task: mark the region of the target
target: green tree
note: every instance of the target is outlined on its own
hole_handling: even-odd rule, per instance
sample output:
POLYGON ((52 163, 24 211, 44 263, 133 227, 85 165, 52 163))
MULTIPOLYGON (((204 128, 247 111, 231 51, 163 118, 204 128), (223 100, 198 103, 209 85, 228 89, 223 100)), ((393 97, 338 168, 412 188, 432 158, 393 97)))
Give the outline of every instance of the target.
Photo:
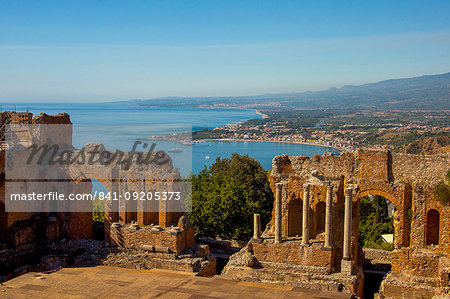
POLYGON ((270 220, 274 197, 269 186, 267 173, 260 163, 246 155, 240 155, 234 152, 230 158, 218 159, 210 168, 205 168, 197 175, 192 175, 192 212, 188 216, 197 233, 212 237, 219 236, 225 238, 233 238, 240 239, 251 236, 253 224, 253 213, 260 213, 263 226, 270 220))
POLYGON ((435 195, 438 200, 444 205, 450 205, 450 174, 450 170, 447 171, 446 178, 447 182, 449 182, 448 184, 442 181, 435 187, 434 192, 435 195))
POLYGON ((105 220, 105 216, 104 209, 105 201, 98 198, 95 198, 92 202, 93 210, 92 217, 94 222, 104 222, 105 220))
POLYGON ((362 198, 360 201, 359 235, 359 242, 361 246, 365 247, 389 250, 393 249, 391 244, 382 243, 381 236, 383 234, 390 234, 394 232, 393 223, 393 218, 388 216, 388 206, 385 198, 377 195, 375 195, 372 200, 366 197, 362 198))

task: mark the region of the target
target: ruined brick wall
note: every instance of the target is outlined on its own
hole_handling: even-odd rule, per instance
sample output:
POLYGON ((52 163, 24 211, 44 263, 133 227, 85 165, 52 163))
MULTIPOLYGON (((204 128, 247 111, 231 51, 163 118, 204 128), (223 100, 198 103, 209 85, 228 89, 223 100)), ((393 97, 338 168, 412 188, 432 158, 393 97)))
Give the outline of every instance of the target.
MULTIPOLYGON (((66 165, 54 164, 47 165, 46 173, 52 177, 43 177, 39 166, 31 168, 26 162, 32 150, 29 145, 57 144, 61 153, 68 149, 73 152, 72 139, 72 125, 68 114, 49 115, 42 113, 33 118, 31 113, 0 113, 2 123, 12 123, 17 126, 13 132, 15 139, 7 146, 14 152, 8 159, 19 185, 17 190, 23 193, 37 192, 44 194, 56 190, 60 193, 81 194, 90 194, 92 190, 91 180, 96 179, 103 183, 109 192, 121 195, 126 192, 173 191, 181 191, 178 182, 181 178, 178 170, 174 168, 171 159, 165 165, 138 165, 134 162, 129 169, 124 169, 113 160, 108 165, 83 163, 66 165), (61 187, 60 181, 70 182, 67 187, 61 187), (41 185, 34 184, 32 180, 44 180, 41 185), (21 178, 34 178, 26 182, 21 178)), ((0 232, 0 270, 6 270, 0 276, 11 272, 26 263, 33 263, 35 255, 43 248, 38 244, 45 244, 65 238, 74 240, 93 237, 92 201, 76 202, 78 208, 84 204, 84 210, 90 212, 49 212, 33 213, 21 212, 14 213, 5 211, 5 152, 6 144, 0 152, 0 232)), ((194 247, 194 230, 182 212, 182 201, 151 201, 122 200, 119 210, 119 201, 109 201, 105 208, 105 237, 109 239, 111 223, 119 221, 123 224, 129 223, 123 227, 113 229, 111 233, 113 244, 125 247, 132 248, 149 245, 157 252, 163 251, 179 253, 185 249, 194 247), (129 222, 139 223, 130 226, 129 222)), ((116 151, 107 151, 102 144, 87 144, 84 151, 89 152, 99 146, 100 151, 114 155, 116 151)), ((80 152, 75 149, 74 156, 80 152)))
POLYGON ((33 114, 29 112, 24 112, 6 111, 2 111, 0 114, 0 124, 16 123, 17 124, 31 124, 32 120, 33 114))
POLYGON ((328 251, 320 250, 322 245, 317 243, 307 247, 299 246, 300 241, 295 242, 284 242, 280 244, 276 244, 269 242, 262 243, 252 242, 253 256, 260 262, 285 263, 300 265, 307 265, 326 269, 324 273, 330 273, 334 264, 334 255, 332 251, 328 251))
MULTIPOLYGON (((32 252, 37 241, 56 240, 62 237, 68 237, 73 239, 86 238, 92 238, 92 213, 46 213, 14 212, 5 212, 5 186, 6 182, 5 169, 5 150, 0 151, 0 178, 1 182, 0 197, 0 247, 4 244, 13 251, 19 262, 21 254, 28 255, 27 251, 22 248, 29 248, 32 252), (50 219, 48 224, 45 219, 50 219), (36 222, 36 219, 44 219, 36 222), (39 223, 38 227, 35 223, 39 223)), ((68 114, 62 113, 55 115, 49 115, 42 113, 34 117, 32 113, 21 113, 6 111, 1 113, 1 123, 10 124, 20 129, 11 131, 18 139, 21 144, 23 141, 25 146, 30 145, 26 142, 31 139, 33 134, 37 133, 40 138, 46 141, 50 138, 57 138, 56 143, 63 142, 71 147, 72 139, 72 131, 70 118, 68 114), (64 125, 66 129, 60 132, 58 136, 52 135, 52 130, 39 129, 40 125, 46 125, 48 124, 59 124, 64 125), (28 132, 28 139, 24 134, 28 132)), ((28 177, 32 171, 36 172, 40 171, 36 169, 31 169, 24 164, 29 153, 28 149, 24 148, 16 153, 17 170, 19 174, 22 170, 28 177)), ((57 173, 61 173, 60 179, 69 178, 71 177, 57 170, 57 173)), ((90 190, 83 190, 79 189, 72 192, 90 193, 90 190)), ((26 192, 26 184, 24 184, 23 192, 26 192)), ((42 190, 42 192, 50 191, 52 190, 42 190)), ((39 177, 37 172, 35 177, 39 177)))
POLYGON ((5 141, 12 138, 16 139, 20 142, 30 142, 31 138, 31 135, 27 128, 32 122, 32 113, 26 112, 21 113, 13 111, 4 111, 0 113, 0 148, 1 150, 5 149, 5 141), (16 128, 15 131, 12 127, 16 128))
MULTIPOLYGON (((392 154, 388 151, 367 151, 359 150, 355 153, 345 153, 339 156, 333 156, 327 153, 322 156, 316 155, 311 158, 302 156, 298 157, 279 156, 274 158, 270 181, 272 189, 275 190, 275 183, 284 181, 283 200, 283 230, 285 237, 289 234, 288 230, 289 224, 288 210, 289 204, 292 200, 303 196, 303 185, 311 175, 312 171, 316 171, 326 180, 330 180, 333 185, 334 216, 342 213, 342 192, 347 184, 357 184, 360 192, 354 199, 355 207, 359 198, 370 194, 383 196, 390 200, 396 207, 396 215, 397 247, 409 246, 409 239, 414 240, 412 245, 424 247, 424 216, 429 209, 434 208, 439 210, 442 220, 442 246, 447 249, 448 228, 447 209, 434 199, 433 188, 444 179, 450 164, 449 154, 443 154, 428 156, 423 156, 404 154, 392 154), (403 235, 409 235, 411 230, 408 226, 407 212, 410 207, 413 211, 412 229, 416 235, 407 238, 403 235)), ((312 216, 309 230, 314 233, 315 208, 318 202, 326 200, 324 189, 314 187, 311 192, 310 208, 312 216)), ((340 224, 337 218, 333 216, 336 225, 340 224)), ((356 218, 360 213, 354 213, 356 218)), ((272 218, 271 226, 275 222, 272 218)))
MULTIPOLYGON (((92 179, 96 179, 102 182, 108 191, 120 194, 125 192, 144 191, 161 191, 161 185, 175 185, 180 176, 170 160, 164 165, 155 167, 154 165, 138 166, 133 164, 129 170, 114 169, 114 160, 108 165, 90 165, 86 164, 80 165, 72 165, 65 167, 55 166, 55 173, 60 173, 59 179, 72 179, 77 181, 88 182, 92 179)), ((181 211, 182 208, 173 207, 180 202, 157 202, 153 201, 141 207, 125 207, 122 214, 115 212, 109 213, 110 210, 118 211, 117 202, 112 203, 106 210, 106 232, 113 221, 120 221, 124 224, 135 220, 140 224, 158 224, 164 227, 174 225, 176 226, 183 213, 174 211, 181 211), (137 208, 140 212, 136 212, 137 208)), ((50 142, 62 146, 72 147, 72 126, 69 115, 65 113, 60 113, 56 115, 49 115, 42 113, 32 118, 32 113, 27 113, 27 123, 33 131, 37 144, 50 142), (61 125, 56 127, 50 125, 61 125)), ((91 237, 92 233, 88 232, 92 227, 92 218, 90 213, 70 213, 64 217, 69 235, 75 238, 86 238, 91 237)), ((25 220, 32 216, 32 213, 4 213, 4 199, 3 196, 0 206, 0 225, 2 232, 17 221, 25 220)), ((30 150, 24 148, 23 155, 24 159, 16 159, 15 167, 18 172, 30 173, 24 162, 26 157, 30 150)), ((103 145, 94 143, 86 145, 85 151, 89 152, 99 145, 101 151, 106 151, 103 145)), ((18 114, 14 112, 5 112, 1 114, 3 118, 10 118, 18 114)), ((2 153, 2 170, 4 174, 4 152, 2 153)), ((80 189, 78 193, 90 193, 89 190, 80 189)), ((136 201, 129 201, 127 205, 133 204, 137 205, 136 201)), ((115 151, 108 151, 111 155, 115 155, 115 151)), ((4 183, 4 177, 1 182, 4 183)))
POLYGON ((118 223, 113 224, 110 231, 111 241, 114 246, 137 249, 142 249, 145 245, 149 251, 159 252, 174 253, 179 254, 186 249, 193 248, 194 244, 194 230, 185 216, 180 219, 178 226, 164 228, 158 225, 148 225, 128 224, 122 225, 118 223))
MULTIPOLYGON (((393 154, 388 151, 375 151, 359 150, 354 153, 344 153, 339 156, 328 154, 305 157, 278 156, 274 158, 270 180, 271 187, 275 192, 275 183, 283 182, 282 199, 282 231, 285 238, 290 236, 289 226, 299 222, 291 217, 301 217, 301 212, 292 213, 289 203, 303 199, 303 183, 312 182, 310 193, 309 214, 310 237, 316 241, 323 241, 323 236, 316 231, 318 225, 317 204, 326 200, 326 190, 323 186, 323 181, 329 181, 333 187, 332 226, 331 231, 333 248, 337 269, 342 255, 344 200, 343 190, 350 184, 358 185, 358 191, 353 197, 352 220, 352 257, 356 264, 362 264, 363 256, 358 239, 359 199, 370 194, 383 196, 391 201, 395 206, 394 219, 394 243, 396 250, 392 253, 393 273, 407 272, 419 276, 436 278, 439 274, 439 269, 443 268, 440 252, 447 256, 450 252, 450 206, 444 206, 434 198, 433 190, 436 185, 443 180, 450 167, 450 154, 425 155, 393 154), (427 215, 431 209, 438 211, 440 216, 439 227, 439 244, 432 246, 426 245, 427 231, 427 215), (426 254, 419 250, 426 250, 426 254)), ((263 236, 274 236, 274 216, 270 222, 263 236)), ((279 260, 279 256, 271 255, 268 259, 279 260)))
POLYGON ((33 117, 32 122, 34 124, 72 124, 69 114, 65 113, 59 113, 55 115, 49 115, 45 113, 41 113, 33 117))
MULTIPOLYGON (((9 192, 25 194, 35 193, 46 194, 53 191, 58 190, 62 193, 83 194, 87 194, 91 193, 92 185, 86 181, 81 185, 74 182, 68 186, 69 190, 60 190, 60 185, 66 183, 58 181, 39 181, 33 182, 21 181, 21 178, 41 178, 40 168, 30 167, 25 163, 30 153, 30 149, 23 148, 23 149, 16 151, 14 155, 10 158, 14 164, 14 177, 7 178, 10 180, 9 192), (16 181, 18 177, 20 181, 16 181)), ((92 238, 92 212, 67 213, 59 212, 43 212, 39 213, 27 212, 4 212, 2 216, 4 220, 4 226, 3 231, 6 231, 8 237, 8 231, 13 227, 15 223, 28 220, 36 214, 46 217, 53 214, 63 225, 64 235, 70 239, 92 238)), ((71 180, 71 176, 55 165, 49 172, 53 173, 57 177, 51 178, 69 182, 71 180)), ((5 180, 2 180, 2 190, 0 202, 2 202, 4 208, 6 199, 5 180)), ((86 211, 92 211, 92 203, 88 201, 83 202, 77 202, 77 204, 87 206, 86 211)), ((43 206, 43 210, 51 204, 71 204, 67 202, 42 202, 43 206)), ((24 205, 37 203, 33 202, 23 201, 16 203, 24 205)))
POLYGON ((142 227, 137 225, 130 225, 128 224, 124 226, 111 226, 111 240, 113 245, 128 248, 141 249, 143 245, 156 247, 155 252, 170 252, 179 253, 185 249, 185 232, 177 227, 164 229, 159 226, 146 226, 142 227))

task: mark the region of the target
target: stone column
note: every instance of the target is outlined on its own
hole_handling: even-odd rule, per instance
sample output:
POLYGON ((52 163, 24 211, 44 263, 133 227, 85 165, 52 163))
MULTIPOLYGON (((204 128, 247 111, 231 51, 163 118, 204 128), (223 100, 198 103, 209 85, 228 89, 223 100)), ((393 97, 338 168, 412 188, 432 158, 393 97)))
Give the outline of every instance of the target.
POLYGON ((128 222, 127 221, 127 202, 124 197, 124 195, 127 190, 127 182, 126 177, 122 176, 119 176, 118 185, 118 192, 117 196, 119 200, 118 204, 119 206, 119 222, 122 226, 123 225, 128 222))
POLYGON ((260 214, 254 214, 254 233, 253 238, 258 240, 260 239, 261 231, 261 221, 260 214))
POLYGON ((159 200, 159 225, 164 228, 168 226, 169 225, 167 207, 167 201, 165 200, 159 200))
POLYGON ((281 223, 282 219, 282 187, 283 183, 276 183, 276 193, 275 214, 275 243, 279 243, 281 242, 282 234, 281 223))
POLYGON ((324 247, 328 249, 332 248, 331 247, 331 239, 332 219, 332 212, 333 192, 333 187, 329 181, 327 183, 326 208, 325 223, 325 242, 324 247))
POLYGON ((345 191, 345 204, 344 225, 344 229, 343 252, 343 259, 349 261, 351 260, 351 242, 352 220, 352 195, 353 189, 351 188, 346 188, 345 191))
POLYGON ((109 191, 111 192, 111 200, 107 200, 105 204, 105 224, 104 228, 105 232, 105 239, 109 239, 110 235, 110 226, 115 222, 119 221, 119 205, 118 201, 119 191, 119 168, 113 168, 112 173, 109 191))
POLYGON ((148 218, 147 205, 147 201, 145 200, 141 200, 140 197, 141 192, 146 192, 145 187, 145 179, 143 174, 141 173, 139 176, 139 189, 138 187, 139 193, 139 198, 137 201, 137 224, 142 225, 146 225, 150 224, 148 218))
POLYGON ((303 209, 302 214, 303 212, 302 233, 302 245, 309 245, 309 197, 310 185, 311 184, 307 183, 303 185, 303 209))

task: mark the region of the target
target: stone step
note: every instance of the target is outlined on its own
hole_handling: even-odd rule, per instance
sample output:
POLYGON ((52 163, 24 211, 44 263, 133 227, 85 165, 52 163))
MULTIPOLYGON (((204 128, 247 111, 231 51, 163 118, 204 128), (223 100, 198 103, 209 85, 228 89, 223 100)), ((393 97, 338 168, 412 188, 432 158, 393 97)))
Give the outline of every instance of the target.
POLYGON ((389 274, 386 278, 382 283, 380 289, 380 293, 387 297, 402 298, 431 298, 436 294, 435 279, 431 279, 419 281, 421 279, 416 279, 412 282, 403 281, 405 280, 395 275, 389 274))
POLYGON ((307 271, 301 272, 286 271, 279 268, 264 268, 254 269, 246 267, 229 267, 224 275, 247 281, 260 282, 266 282, 293 286, 310 289, 334 291, 343 291, 343 280, 351 280, 351 276, 346 279, 342 277, 334 275, 320 274, 308 272, 307 271))

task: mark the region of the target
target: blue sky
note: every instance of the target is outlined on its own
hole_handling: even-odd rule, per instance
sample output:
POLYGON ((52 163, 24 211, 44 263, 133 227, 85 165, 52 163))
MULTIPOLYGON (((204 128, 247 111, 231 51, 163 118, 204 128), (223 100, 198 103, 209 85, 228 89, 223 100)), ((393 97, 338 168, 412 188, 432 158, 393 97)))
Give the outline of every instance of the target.
POLYGON ((105 101, 172 96, 201 96, 250 95, 324 89, 347 84, 359 84, 388 79, 450 72, 450 1, 105 1, 0 1, 0 102, 85 101, 105 101))

